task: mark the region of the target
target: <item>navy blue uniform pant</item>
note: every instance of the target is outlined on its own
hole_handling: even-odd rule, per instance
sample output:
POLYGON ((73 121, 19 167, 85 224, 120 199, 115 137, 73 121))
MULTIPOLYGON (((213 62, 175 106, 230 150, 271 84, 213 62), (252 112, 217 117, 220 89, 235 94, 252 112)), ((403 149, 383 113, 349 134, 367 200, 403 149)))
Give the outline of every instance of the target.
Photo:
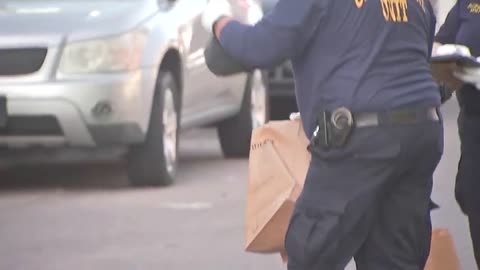
POLYGON ((441 121, 426 121, 418 124, 361 128, 355 130, 347 146, 340 150, 323 151, 318 149, 312 150, 312 158, 303 191, 297 203, 288 229, 285 243, 289 259, 288 270, 343 270, 353 257, 359 270, 423 270, 430 251, 431 230, 430 209, 430 197, 432 189, 432 175, 443 153, 443 129, 441 121))
POLYGON ((457 202, 462 210, 468 217, 476 262, 480 270, 480 176, 480 102, 480 91, 472 87, 465 87, 456 93, 460 106, 460 114, 458 119, 459 135, 461 143, 461 156, 458 167, 455 192, 457 202))

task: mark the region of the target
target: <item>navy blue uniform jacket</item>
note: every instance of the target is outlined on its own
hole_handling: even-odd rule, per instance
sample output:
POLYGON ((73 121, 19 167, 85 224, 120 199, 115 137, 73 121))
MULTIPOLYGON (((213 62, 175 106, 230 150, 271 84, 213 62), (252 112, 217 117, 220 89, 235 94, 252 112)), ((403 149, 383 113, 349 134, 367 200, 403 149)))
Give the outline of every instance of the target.
POLYGON ((265 68, 274 66, 286 60, 291 60, 293 66, 297 101, 307 136, 310 137, 315 127, 316 115, 321 110, 331 110, 344 105, 354 111, 378 111, 413 105, 437 106, 441 104, 438 88, 432 77, 429 60, 434 31, 434 17, 430 3, 426 0, 280 0, 275 8, 253 27, 235 21, 228 23, 220 34, 220 42, 227 52, 246 66, 252 68, 265 68))
MULTIPOLYGON (((444 23, 441 27, 435 38, 436 41, 443 44, 460 44, 468 46, 474 56, 480 56, 480 0, 458 0, 449 13, 444 23)), ((480 115, 480 93, 473 84, 464 84, 457 94, 462 110, 470 114, 480 115)))
POLYGON ((435 40, 440 43, 445 44, 451 44, 455 43, 464 45, 470 48, 471 52, 474 56, 480 56, 480 0, 459 0, 450 11, 444 23, 437 34, 435 40))

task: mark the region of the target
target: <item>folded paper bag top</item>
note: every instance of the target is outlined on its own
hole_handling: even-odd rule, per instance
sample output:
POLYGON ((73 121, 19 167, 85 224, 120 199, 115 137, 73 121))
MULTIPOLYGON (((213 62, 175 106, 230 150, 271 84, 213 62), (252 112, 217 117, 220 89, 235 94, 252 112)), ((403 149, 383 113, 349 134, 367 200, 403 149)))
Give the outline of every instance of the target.
POLYGON ((245 232, 246 232, 246 251, 261 253, 271 253, 284 252, 284 242, 287 229, 295 203, 301 192, 310 161, 310 155, 307 149, 308 141, 304 133, 300 120, 287 121, 273 121, 252 131, 251 147, 249 161, 249 172, 247 196, 245 232))
POLYGON ((249 72, 253 71, 249 69, 242 64, 225 51, 218 39, 212 36, 208 42, 204 52, 205 61, 208 68, 212 73, 218 76, 228 76, 233 75, 238 73, 249 72))

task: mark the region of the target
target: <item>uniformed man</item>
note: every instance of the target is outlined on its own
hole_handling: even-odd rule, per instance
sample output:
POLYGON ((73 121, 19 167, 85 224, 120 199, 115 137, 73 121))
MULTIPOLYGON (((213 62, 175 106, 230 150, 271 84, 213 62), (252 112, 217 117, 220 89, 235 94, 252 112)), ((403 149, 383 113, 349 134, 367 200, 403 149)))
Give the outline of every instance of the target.
MULTIPOLYGON (((460 112, 458 120, 459 132, 461 144, 461 156, 458 167, 455 192, 457 201, 461 209, 469 217, 470 230, 477 264, 480 270, 480 168, 479 164, 480 156, 480 86, 473 83, 465 83, 456 93, 460 108, 460 112)), ((473 55, 477 57, 480 56, 480 1, 476 0, 458 0, 449 13, 444 23, 437 34, 435 40, 439 44, 460 44, 468 47, 473 55)), ((458 77, 466 80, 469 74, 464 74, 458 77)), ((472 72, 474 76, 480 77, 480 72, 472 72)))
POLYGON ((429 63, 435 25, 431 4, 425 0, 279 0, 275 8, 255 25, 245 25, 231 18, 227 2, 223 0, 213 0, 212 8, 206 11, 204 21, 207 28, 211 28, 225 50, 234 58, 250 69, 272 67, 289 59, 293 65, 297 100, 306 135, 311 139, 310 150, 312 159, 302 194, 297 202, 288 230, 285 243, 288 255, 288 270, 342 270, 354 256, 358 270, 423 270, 429 253, 431 235, 430 200, 433 173, 443 153, 443 130, 438 108, 441 103, 438 87, 432 77, 429 63))

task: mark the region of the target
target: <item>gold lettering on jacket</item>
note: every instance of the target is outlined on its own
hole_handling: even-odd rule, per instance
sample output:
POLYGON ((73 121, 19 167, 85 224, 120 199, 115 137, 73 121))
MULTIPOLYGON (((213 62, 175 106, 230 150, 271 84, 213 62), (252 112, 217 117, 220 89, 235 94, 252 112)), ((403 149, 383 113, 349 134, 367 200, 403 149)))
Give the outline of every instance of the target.
POLYGON ((390 22, 403 23, 408 22, 407 8, 408 8, 407 0, 381 0, 382 10, 385 21, 390 22))
POLYGON ((478 3, 470 3, 467 7, 469 12, 475 14, 480 14, 480 4, 478 3))
MULTIPOLYGON (((406 23, 409 21, 408 16, 408 0, 381 0, 382 12, 386 22, 402 23, 406 23)), ((426 10, 425 5, 425 0, 416 0, 425 13, 426 10)))

